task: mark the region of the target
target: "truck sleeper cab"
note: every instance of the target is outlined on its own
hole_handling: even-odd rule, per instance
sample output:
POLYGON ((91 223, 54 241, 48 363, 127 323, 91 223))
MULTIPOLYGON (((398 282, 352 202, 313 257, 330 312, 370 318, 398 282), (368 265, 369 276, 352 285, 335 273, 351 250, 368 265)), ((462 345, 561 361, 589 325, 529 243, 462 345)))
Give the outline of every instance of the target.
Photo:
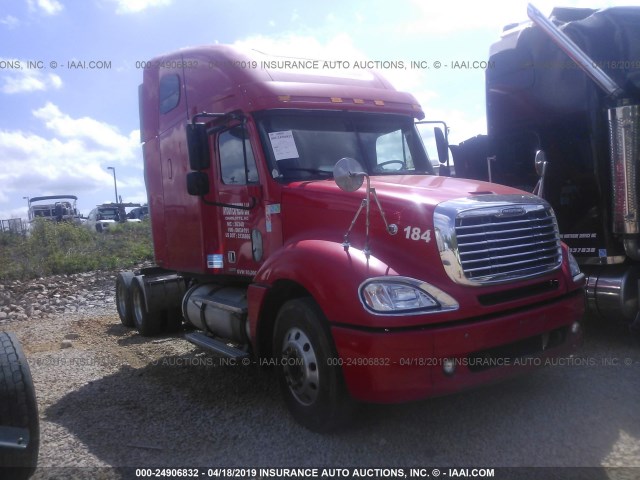
POLYGON ((559 236, 553 212, 545 201, 515 189, 482 182, 436 176, 413 121, 425 116, 413 96, 399 92, 374 72, 349 72, 344 77, 312 70, 284 71, 268 57, 223 46, 189 48, 150 61, 140 88, 141 129, 149 207, 157 267, 117 275, 116 302, 122 323, 148 336, 186 325, 185 339, 225 357, 268 359, 276 368, 284 399, 296 420, 314 431, 327 431, 345 424, 356 401, 391 403, 421 399, 502 379, 543 363, 545 358, 567 355, 580 343, 583 277, 559 236))

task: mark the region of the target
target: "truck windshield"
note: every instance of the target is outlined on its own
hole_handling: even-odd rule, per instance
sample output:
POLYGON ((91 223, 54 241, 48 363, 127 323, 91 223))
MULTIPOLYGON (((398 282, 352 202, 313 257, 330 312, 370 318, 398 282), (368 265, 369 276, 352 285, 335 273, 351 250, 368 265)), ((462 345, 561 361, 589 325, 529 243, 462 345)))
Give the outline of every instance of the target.
POLYGON ((331 178, 335 163, 342 158, 349 157, 356 159, 370 175, 411 174, 432 174, 433 170, 420 139, 415 129, 412 118, 398 115, 312 111, 281 111, 265 112, 256 116, 272 176, 283 181, 331 178))
POLYGON ((115 208, 105 208, 99 210, 99 219, 106 220, 115 220, 117 221, 119 219, 118 210, 115 208))

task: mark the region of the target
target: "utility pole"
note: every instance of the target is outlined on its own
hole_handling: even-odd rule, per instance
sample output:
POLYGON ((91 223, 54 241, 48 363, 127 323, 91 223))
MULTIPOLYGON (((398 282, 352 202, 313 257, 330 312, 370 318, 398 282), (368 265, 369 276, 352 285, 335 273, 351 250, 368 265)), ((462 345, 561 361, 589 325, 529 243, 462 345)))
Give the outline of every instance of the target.
POLYGON ((113 174, 114 184, 115 196, 116 200, 116 204, 118 204, 119 203, 118 198, 117 184, 116 177, 116 172, 114 167, 107 167, 108 170, 112 170, 113 174))
POLYGON ((21 198, 26 199, 27 203, 27 216, 28 220, 31 220, 30 209, 30 197, 28 196, 24 196, 21 198))

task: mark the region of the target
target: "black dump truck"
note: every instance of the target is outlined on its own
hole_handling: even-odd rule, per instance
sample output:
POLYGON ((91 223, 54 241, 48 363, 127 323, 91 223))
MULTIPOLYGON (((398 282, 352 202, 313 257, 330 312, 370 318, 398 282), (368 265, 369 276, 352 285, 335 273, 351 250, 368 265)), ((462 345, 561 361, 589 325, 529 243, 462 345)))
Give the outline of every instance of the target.
POLYGON ((588 311, 611 320, 622 320, 638 333, 640 329, 639 303, 640 252, 640 7, 618 7, 601 10, 556 8, 547 19, 530 4, 528 12, 531 22, 506 27, 501 39, 491 47, 486 79, 487 135, 477 136, 451 147, 456 176, 487 180, 516 187, 536 193, 551 203, 557 216, 561 236, 577 259, 588 278, 586 288, 588 311))

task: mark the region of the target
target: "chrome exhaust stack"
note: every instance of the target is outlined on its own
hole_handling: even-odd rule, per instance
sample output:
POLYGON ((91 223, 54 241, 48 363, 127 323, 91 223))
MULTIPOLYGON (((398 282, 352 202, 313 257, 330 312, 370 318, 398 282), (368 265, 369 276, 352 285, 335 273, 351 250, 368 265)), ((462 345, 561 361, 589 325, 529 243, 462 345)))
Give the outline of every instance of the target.
POLYGON ((547 34, 552 41, 575 62, 577 66, 581 69, 603 90, 611 97, 615 99, 621 96, 624 92, 622 88, 618 86, 614 80, 608 75, 581 49, 563 32, 547 18, 535 7, 531 4, 528 4, 527 13, 529 17, 543 32, 547 34))
POLYGON ((613 224, 613 233, 624 235, 624 246, 626 254, 634 260, 640 260, 640 244, 639 240, 640 232, 639 198, 638 193, 640 187, 638 175, 638 163, 640 159, 640 105, 626 105, 608 109, 609 122, 611 157, 613 224))

